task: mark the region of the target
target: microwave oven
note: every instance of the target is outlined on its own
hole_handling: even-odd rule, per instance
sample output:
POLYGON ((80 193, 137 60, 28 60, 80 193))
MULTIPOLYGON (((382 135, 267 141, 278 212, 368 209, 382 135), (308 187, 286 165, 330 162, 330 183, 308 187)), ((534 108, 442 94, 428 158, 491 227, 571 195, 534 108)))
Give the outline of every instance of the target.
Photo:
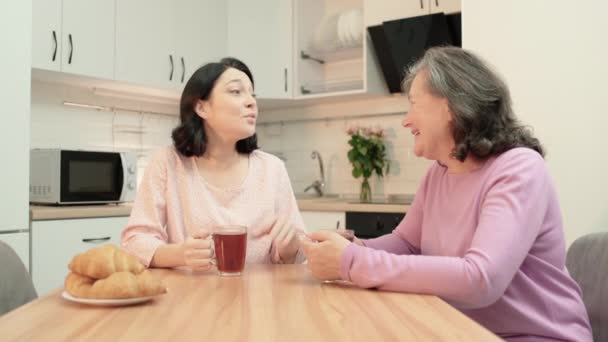
POLYGON ((42 204, 80 204, 115 203, 133 201, 136 193, 137 179, 137 155, 132 152, 109 152, 74 150, 52 149, 32 149, 30 153, 30 202, 42 204))

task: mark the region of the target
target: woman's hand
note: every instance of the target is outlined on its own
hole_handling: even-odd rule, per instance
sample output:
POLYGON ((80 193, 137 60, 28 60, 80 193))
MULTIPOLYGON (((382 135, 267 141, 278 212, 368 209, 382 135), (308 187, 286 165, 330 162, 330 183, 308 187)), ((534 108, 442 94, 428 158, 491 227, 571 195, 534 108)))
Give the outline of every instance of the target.
POLYGON ((362 240, 357 238, 358 237, 354 237, 353 242, 355 244, 361 246, 365 246, 362 240))
POLYGON ((296 255, 299 249, 299 244, 298 240, 296 236, 296 229, 291 225, 287 224, 281 226, 277 225, 270 231, 270 235, 281 260, 285 263, 294 263, 296 255))
POLYGON ((314 276, 321 280, 335 280, 340 279, 340 259, 342 254, 351 242, 335 232, 329 231, 318 231, 307 234, 308 238, 304 237, 300 238, 300 243, 308 260, 308 266, 314 276))
POLYGON ((195 271, 205 271, 211 268, 212 264, 211 260, 214 254, 212 247, 212 241, 206 238, 211 234, 208 232, 200 230, 200 231, 195 232, 182 243, 181 248, 182 246, 184 265, 195 271))

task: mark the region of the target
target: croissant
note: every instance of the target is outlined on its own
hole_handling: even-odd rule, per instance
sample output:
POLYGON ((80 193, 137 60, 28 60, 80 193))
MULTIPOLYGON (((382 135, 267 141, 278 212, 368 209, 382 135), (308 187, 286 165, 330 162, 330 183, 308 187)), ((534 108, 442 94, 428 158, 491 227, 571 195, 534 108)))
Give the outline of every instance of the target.
POLYGON ((138 274, 144 271, 144 266, 134 257, 121 250, 112 244, 107 244, 100 247, 93 248, 83 253, 78 254, 73 258, 68 267, 73 272, 95 279, 101 279, 109 277, 112 273, 125 271, 138 274))
POLYGON ((70 272, 65 280, 65 288, 72 296, 90 299, 120 299, 153 296, 159 294, 166 293, 166 289, 157 278, 152 275, 149 271, 145 271, 137 275, 126 271, 114 273, 107 278, 98 280, 81 275, 76 273, 70 272))

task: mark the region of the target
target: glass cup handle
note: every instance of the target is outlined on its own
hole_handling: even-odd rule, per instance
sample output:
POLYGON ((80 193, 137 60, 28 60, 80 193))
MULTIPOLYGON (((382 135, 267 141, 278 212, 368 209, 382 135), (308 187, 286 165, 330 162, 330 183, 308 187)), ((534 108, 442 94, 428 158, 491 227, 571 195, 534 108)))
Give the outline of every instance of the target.
POLYGON ((212 243, 210 248, 212 253, 210 259, 210 264, 213 266, 217 267, 217 260, 215 250, 214 244, 212 243))

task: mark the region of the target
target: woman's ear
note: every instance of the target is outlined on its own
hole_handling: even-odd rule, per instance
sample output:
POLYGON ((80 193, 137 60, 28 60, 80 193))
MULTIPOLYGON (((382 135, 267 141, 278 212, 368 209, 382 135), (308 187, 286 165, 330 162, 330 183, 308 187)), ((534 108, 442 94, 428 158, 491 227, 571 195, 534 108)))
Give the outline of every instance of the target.
POLYGON ((208 111, 206 110, 208 106, 207 101, 202 100, 198 100, 194 107, 194 111, 198 114, 197 115, 204 119, 207 119, 209 114, 208 115, 208 111))
POLYGON ((448 100, 444 98, 443 101, 442 106, 444 110, 444 113, 447 113, 447 118, 448 122, 452 122, 454 116, 452 111, 450 108, 448 100))

